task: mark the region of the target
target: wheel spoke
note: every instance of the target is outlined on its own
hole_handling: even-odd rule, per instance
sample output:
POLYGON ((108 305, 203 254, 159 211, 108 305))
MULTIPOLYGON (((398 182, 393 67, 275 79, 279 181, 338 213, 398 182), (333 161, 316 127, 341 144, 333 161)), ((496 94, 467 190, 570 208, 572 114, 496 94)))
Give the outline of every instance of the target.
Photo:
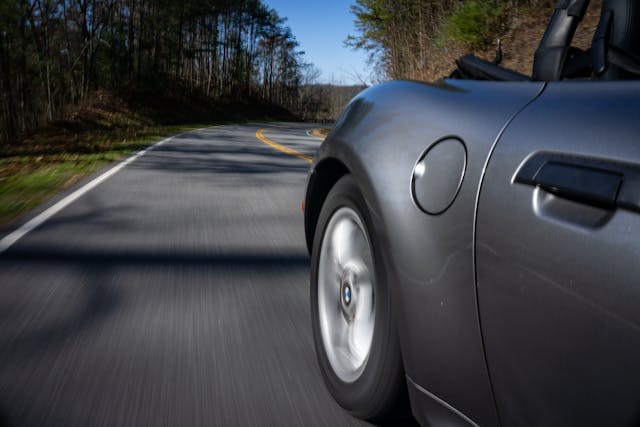
POLYGON ((334 212, 327 225, 320 249, 320 255, 318 269, 318 306, 322 339, 327 357, 334 371, 343 381, 350 382, 355 381, 363 371, 370 351, 373 338, 375 315, 375 306, 373 276, 373 264, 370 246, 363 223, 357 213, 351 208, 343 207, 334 212))
POLYGON ((353 324, 353 345, 360 352, 367 352, 369 349, 373 334, 373 318, 374 314, 373 307, 373 296, 371 285, 366 286, 360 285, 360 289, 358 292, 358 306, 357 306, 353 324))
POLYGON ((337 223, 331 237, 330 244, 331 245, 330 249, 333 253, 339 265, 342 266, 353 257, 353 250, 354 234, 358 231, 355 225, 348 219, 343 219, 337 223))

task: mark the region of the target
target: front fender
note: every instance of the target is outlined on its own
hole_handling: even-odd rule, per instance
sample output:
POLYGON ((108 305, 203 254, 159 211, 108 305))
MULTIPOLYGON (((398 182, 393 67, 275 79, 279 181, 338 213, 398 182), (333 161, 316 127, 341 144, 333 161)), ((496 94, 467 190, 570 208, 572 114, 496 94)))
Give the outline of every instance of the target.
MULTIPOLYGON (((455 408, 467 417, 482 425, 498 425, 498 421, 485 360, 477 307, 473 250, 476 201, 483 171, 492 149, 502 131, 512 118, 541 92, 545 84, 532 82, 477 82, 450 80, 432 84, 409 82, 391 82, 368 89, 352 100, 315 156, 311 169, 309 182, 331 182, 323 168, 328 163, 339 165, 341 173, 351 173, 362 191, 374 220, 374 229, 383 248, 399 335, 406 371, 412 382, 455 408), (455 137, 464 142, 467 152, 467 169, 457 197, 448 210, 439 215, 427 215, 417 206, 410 192, 413 169, 423 153, 435 142, 446 137, 455 137)), ((306 212, 307 234, 316 227, 306 212)), ((314 192, 311 184, 308 189, 307 204, 314 192)), ((316 199, 315 208, 323 203, 316 199)))

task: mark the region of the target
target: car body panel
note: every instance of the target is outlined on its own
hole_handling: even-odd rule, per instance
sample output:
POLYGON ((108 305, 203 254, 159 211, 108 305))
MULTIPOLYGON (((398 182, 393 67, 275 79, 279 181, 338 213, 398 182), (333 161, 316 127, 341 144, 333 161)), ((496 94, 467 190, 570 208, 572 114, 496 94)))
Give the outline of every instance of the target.
POLYGON ((491 377, 502 422, 504 426, 593 425, 638 425, 640 421, 640 285, 640 239, 640 214, 629 210, 598 207, 558 197, 542 189, 514 182, 514 175, 529 158, 540 152, 591 160, 597 169, 607 169, 607 161, 637 168, 640 162, 640 81, 616 82, 551 82, 542 95, 516 117, 501 137, 490 160, 481 190, 477 221, 477 283, 482 330, 491 377))
MULTIPOLYGON (((322 202, 316 198, 317 183, 326 181, 322 176, 324 163, 334 162, 353 175, 369 205, 378 241, 382 242, 387 283, 391 291, 406 372, 410 380, 433 397, 458 411, 459 415, 481 425, 496 425, 498 420, 485 361, 479 325, 473 264, 473 229, 477 192, 486 161, 494 144, 507 123, 542 91, 545 83, 496 83, 450 80, 433 85, 414 82, 389 82, 364 91, 351 102, 315 156, 309 178, 306 201, 305 220, 308 241, 315 231, 314 214, 322 202), (446 211, 438 215, 430 215, 422 211, 413 200, 411 192, 412 172, 417 162, 433 144, 447 137, 457 138, 464 143, 467 153, 467 167, 457 197, 446 211)), ((421 419, 426 425, 435 420, 421 419)))

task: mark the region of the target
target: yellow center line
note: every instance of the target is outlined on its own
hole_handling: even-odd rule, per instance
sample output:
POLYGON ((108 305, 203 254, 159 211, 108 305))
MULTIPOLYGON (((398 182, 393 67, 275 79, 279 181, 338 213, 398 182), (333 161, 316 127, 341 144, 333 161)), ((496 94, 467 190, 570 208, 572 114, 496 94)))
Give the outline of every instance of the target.
POLYGON ((267 145, 277 150, 282 152, 299 158, 306 161, 306 162, 310 163, 312 162, 312 158, 301 153, 295 150, 277 143, 265 137, 264 133, 267 129, 261 129, 256 132, 256 138, 267 145))

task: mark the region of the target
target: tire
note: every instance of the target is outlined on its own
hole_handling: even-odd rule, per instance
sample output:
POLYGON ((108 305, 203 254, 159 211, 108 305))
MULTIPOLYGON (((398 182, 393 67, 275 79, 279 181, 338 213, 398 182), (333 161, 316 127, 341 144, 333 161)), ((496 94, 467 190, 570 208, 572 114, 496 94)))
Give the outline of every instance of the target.
POLYGON ((354 416, 373 421, 388 420, 395 417, 396 411, 404 403, 401 397, 406 394, 406 384, 393 316, 383 260, 373 230, 371 218, 366 202, 355 181, 349 174, 338 181, 329 193, 321 210, 313 241, 311 263, 311 312, 315 347, 321 372, 327 387, 336 401, 354 416))

